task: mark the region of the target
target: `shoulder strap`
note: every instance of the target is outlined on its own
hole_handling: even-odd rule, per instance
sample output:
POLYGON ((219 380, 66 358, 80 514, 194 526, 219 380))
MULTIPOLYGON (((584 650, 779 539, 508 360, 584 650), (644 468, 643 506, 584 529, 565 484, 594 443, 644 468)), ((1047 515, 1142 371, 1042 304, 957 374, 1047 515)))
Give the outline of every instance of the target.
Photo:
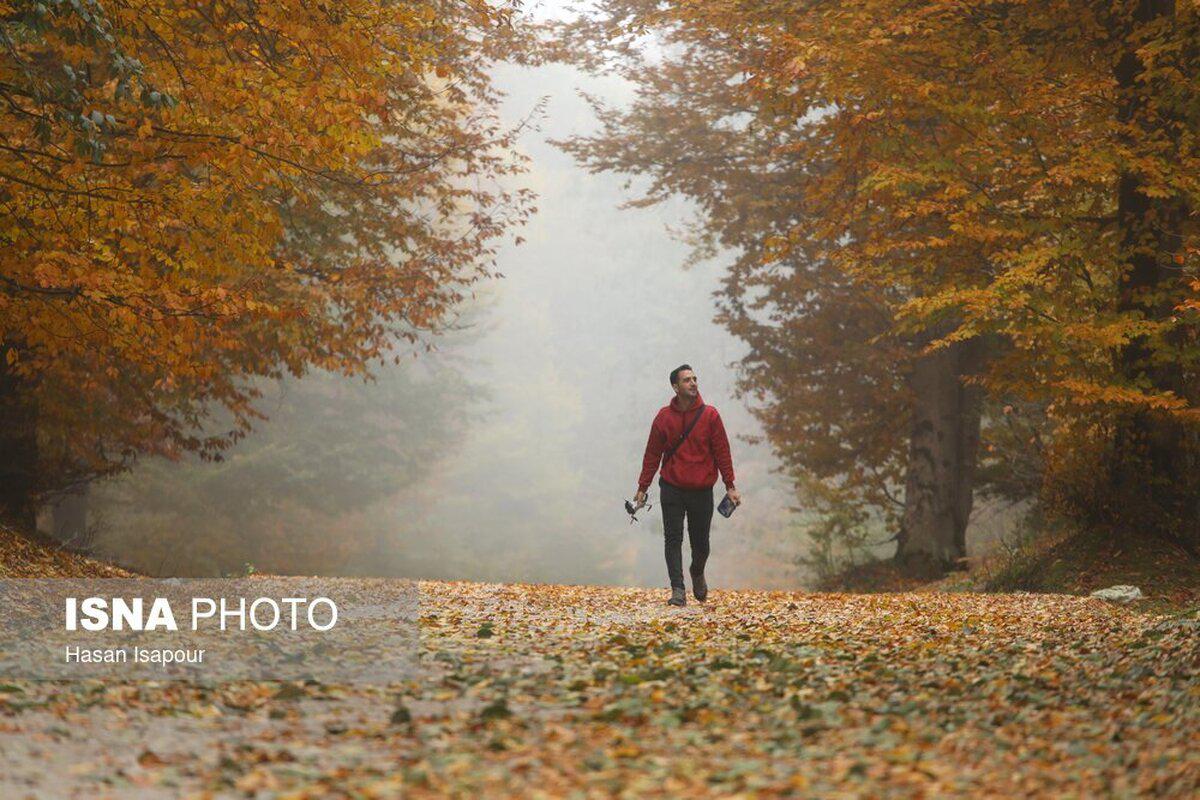
POLYGON ((671 458, 687 437, 703 415, 706 405, 701 404, 696 415, 690 423, 686 426, 679 439, 664 455, 662 461, 663 466, 671 458))

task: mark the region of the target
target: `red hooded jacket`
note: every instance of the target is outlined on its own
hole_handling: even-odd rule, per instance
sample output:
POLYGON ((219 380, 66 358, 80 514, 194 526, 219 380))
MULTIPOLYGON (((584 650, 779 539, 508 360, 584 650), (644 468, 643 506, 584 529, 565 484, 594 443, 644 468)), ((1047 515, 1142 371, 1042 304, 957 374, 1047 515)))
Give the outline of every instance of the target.
POLYGON ((687 489, 704 489, 712 487, 716 482, 719 471, 727 489, 733 489, 735 479, 729 443, 721 418, 715 407, 704 405, 700 395, 686 412, 680 410, 677 396, 659 411, 652 424, 644 455, 642 471, 638 481, 638 490, 645 492, 650 485, 664 453, 677 442, 688 424, 695 418, 698 409, 702 415, 684 441, 662 468, 661 479, 674 486, 687 489))

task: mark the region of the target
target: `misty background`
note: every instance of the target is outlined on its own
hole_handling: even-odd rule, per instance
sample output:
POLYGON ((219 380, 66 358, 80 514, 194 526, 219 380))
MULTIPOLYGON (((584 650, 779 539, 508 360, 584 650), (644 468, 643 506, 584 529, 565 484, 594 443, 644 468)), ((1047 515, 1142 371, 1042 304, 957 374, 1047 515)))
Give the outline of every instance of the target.
POLYGON ((535 68, 500 65, 496 84, 507 93, 503 119, 514 126, 546 102, 519 144, 532 161, 520 182, 539 193, 538 212, 520 233, 526 242, 502 249, 497 266, 503 277, 478 286, 477 297, 463 308, 461 329, 438 340, 437 351, 379 369, 374 384, 323 374, 263 385, 262 409, 269 417, 220 464, 147 460, 126 476, 94 487, 86 503, 94 548, 151 574, 208 575, 260 571, 307 574, 359 574, 508 581, 666 585, 657 483, 651 489, 652 510, 631 526, 622 502, 633 495, 651 419, 672 394, 666 375, 684 361, 695 367, 705 402, 719 408, 729 432, 743 504, 731 519, 714 516, 709 574, 713 586, 775 588, 798 587, 806 577, 794 561, 805 549, 788 485, 776 474, 768 446, 745 441, 760 432, 749 411, 733 394, 733 364, 744 353, 741 344, 712 321, 722 259, 683 268, 690 248, 671 232, 684 229, 693 212, 682 200, 644 209, 620 209, 638 189, 617 175, 589 175, 549 141, 595 130, 596 120, 579 89, 615 105, 631 99, 634 87, 618 78, 597 78, 562 64, 535 68))

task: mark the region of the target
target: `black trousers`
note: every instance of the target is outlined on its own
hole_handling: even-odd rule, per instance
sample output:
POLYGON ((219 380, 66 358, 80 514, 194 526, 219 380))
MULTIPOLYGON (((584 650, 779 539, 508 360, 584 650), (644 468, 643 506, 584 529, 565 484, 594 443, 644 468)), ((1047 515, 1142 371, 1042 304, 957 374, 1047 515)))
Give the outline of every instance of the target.
POLYGON ((713 488, 701 489, 682 489, 659 479, 660 505, 662 510, 665 542, 665 555, 671 587, 685 587, 682 566, 682 545, 684 520, 686 516, 689 542, 692 556, 690 571, 693 576, 702 574, 709 554, 710 530, 714 507, 713 488))

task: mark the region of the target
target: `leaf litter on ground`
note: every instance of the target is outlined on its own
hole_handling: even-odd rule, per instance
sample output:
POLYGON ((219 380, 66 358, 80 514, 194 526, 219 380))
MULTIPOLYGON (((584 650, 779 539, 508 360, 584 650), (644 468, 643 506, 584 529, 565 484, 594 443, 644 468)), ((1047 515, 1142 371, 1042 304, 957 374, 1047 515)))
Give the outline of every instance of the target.
POLYGON ((712 590, 708 604, 668 608, 662 591, 611 587, 421 582, 419 673, 388 686, 340 686, 301 682, 243 682, 205 686, 186 683, 7 682, 0 686, 0 748, 7 762, 0 789, 5 797, 58 795, 175 797, 232 794, 288 797, 826 796, 1196 796, 1200 788, 1200 625, 1193 617, 1141 614, 1097 600, 1062 595, 905 593, 865 595, 712 590))

